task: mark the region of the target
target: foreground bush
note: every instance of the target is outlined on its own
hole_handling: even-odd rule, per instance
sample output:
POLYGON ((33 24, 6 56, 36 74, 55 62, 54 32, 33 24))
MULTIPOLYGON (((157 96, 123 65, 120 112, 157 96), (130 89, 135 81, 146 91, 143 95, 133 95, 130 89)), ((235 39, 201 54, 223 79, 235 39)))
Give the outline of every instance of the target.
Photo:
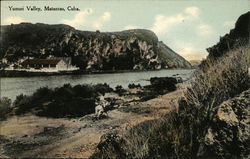
POLYGON ((37 91, 30 96, 18 95, 14 103, 15 109, 15 114, 22 114, 28 112, 32 112, 36 114, 36 115, 54 117, 75 117, 82 116, 87 114, 94 113, 95 109, 95 101, 96 97, 107 92, 113 91, 107 84, 87 85, 77 85, 73 87, 69 84, 65 84, 63 87, 59 87, 54 89, 50 89, 46 87, 41 88, 36 90, 37 91))
POLYGON ((204 63, 202 68, 197 71, 194 75, 193 80, 191 81, 186 93, 185 92, 185 97, 187 104, 198 108, 203 107, 208 107, 208 110, 205 110, 205 113, 209 112, 209 109, 216 106, 226 100, 235 96, 236 95, 249 88, 250 85, 249 80, 248 69, 250 66, 250 47, 245 47, 247 48, 242 48, 234 50, 222 57, 218 59, 209 59, 204 63))

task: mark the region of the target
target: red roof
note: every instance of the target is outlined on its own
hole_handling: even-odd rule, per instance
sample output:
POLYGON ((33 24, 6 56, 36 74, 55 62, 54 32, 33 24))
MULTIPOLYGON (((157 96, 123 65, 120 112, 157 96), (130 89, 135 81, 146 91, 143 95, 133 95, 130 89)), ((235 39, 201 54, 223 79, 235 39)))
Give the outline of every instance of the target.
POLYGON ((50 64, 55 65, 59 63, 61 61, 57 59, 29 59, 25 60, 23 63, 22 61, 22 65, 33 64, 44 64, 42 65, 50 64))

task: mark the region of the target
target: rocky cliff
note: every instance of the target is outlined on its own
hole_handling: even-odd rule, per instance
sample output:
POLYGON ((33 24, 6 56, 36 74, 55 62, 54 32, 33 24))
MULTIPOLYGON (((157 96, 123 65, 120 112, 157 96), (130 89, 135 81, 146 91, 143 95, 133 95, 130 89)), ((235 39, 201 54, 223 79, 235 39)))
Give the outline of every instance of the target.
POLYGON ((84 70, 142 70, 168 68, 190 68, 191 65, 187 61, 161 42, 159 42, 157 37, 152 31, 141 29, 121 31, 122 32, 105 32, 95 31, 97 32, 81 31, 77 30, 72 27, 65 25, 50 25, 38 23, 37 24, 21 23, 22 24, 3 26, 1 28, 1 40, 2 44, 0 50, 0 55, 1 59, 5 54, 14 54, 14 59, 18 57, 29 56, 40 58, 45 58, 51 55, 59 57, 72 57, 73 64, 84 70))
POLYGON ((235 28, 231 30, 230 31, 229 33, 220 38, 220 40, 217 44, 213 46, 208 48, 207 50, 209 53, 209 54, 208 58, 215 57, 219 57, 226 53, 230 50, 233 49, 238 48, 244 45, 249 45, 250 43, 250 12, 247 12, 239 17, 235 25, 235 28))

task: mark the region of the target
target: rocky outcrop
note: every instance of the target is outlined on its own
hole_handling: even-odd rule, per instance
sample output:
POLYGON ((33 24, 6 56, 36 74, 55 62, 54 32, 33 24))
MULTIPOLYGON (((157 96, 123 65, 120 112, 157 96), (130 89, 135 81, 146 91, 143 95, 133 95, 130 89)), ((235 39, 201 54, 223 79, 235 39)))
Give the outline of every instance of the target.
POLYGON ((72 57, 73 64, 79 67, 83 70, 143 70, 150 69, 173 68, 189 68, 192 66, 180 56, 161 42, 159 42, 157 36, 151 31, 143 29, 128 30, 119 32, 105 32, 95 31, 97 32, 80 31, 66 25, 50 25, 38 23, 36 24, 22 23, 17 25, 1 26, 1 40, 2 44, 0 50, 0 55, 1 59, 5 54, 14 54, 13 59, 25 56, 30 56, 40 58, 45 58, 51 55, 61 57, 72 57))
POLYGON ((118 134, 118 133, 114 131, 103 135, 100 140, 99 144, 97 146, 97 152, 96 152, 90 157, 91 159, 100 158, 126 158, 126 145, 125 141, 122 137, 122 136, 118 134))
POLYGON ((212 120, 212 122, 209 127, 205 136, 204 141, 200 146, 198 156, 202 158, 207 157, 232 158, 247 158, 249 154, 250 150, 249 146, 250 140, 250 127, 249 123, 250 121, 250 89, 243 92, 238 96, 229 100, 224 102, 216 108, 215 108, 212 120))
POLYGON ((140 97, 140 101, 146 101, 157 97, 157 96, 165 94, 169 92, 174 91, 177 89, 177 83, 183 82, 181 81, 183 80, 179 77, 176 78, 172 77, 154 77, 150 78, 150 85, 147 85, 143 87, 143 91, 138 93, 139 97, 140 97))
POLYGON ((181 78, 167 77, 152 77, 154 78, 150 78, 150 81, 151 85, 154 89, 158 91, 162 90, 175 91, 177 87, 176 86, 177 83, 180 82, 181 82, 181 78))
POLYGON ((220 38, 220 41, 215 45, 207 49, 207 50, 209 53, 209 54, 208 58, 215 57, 219 57, 221 56, 230 50, 233 49, 237 48, 244 45, 249 45, 250 43, 250 12, 247 12, 239 17, 235 25, 235 28, 230 31, 231 32, 227 34, 220 38))

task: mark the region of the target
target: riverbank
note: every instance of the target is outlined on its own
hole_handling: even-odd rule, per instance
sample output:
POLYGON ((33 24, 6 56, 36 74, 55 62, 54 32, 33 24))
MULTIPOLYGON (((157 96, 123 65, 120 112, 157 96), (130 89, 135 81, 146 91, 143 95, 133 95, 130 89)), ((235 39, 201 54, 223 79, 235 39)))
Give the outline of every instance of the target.
MULTIPOLYGON (((30 77, 47 76, 51 76, 68 75, 79 75, 96 74, 110 74, 121 73, 138 72, 154 71, 169 70, 179 70, 182 68, 177 68, 175 69, 169 69, 151 70, 97 70, 89 71, 81 70, 67 71, 49 72, 37 72, 14 70, 0 70, 0 77, 30 77)), ((185 69, 188 70, 193 70, 191 69, 185 69)))

